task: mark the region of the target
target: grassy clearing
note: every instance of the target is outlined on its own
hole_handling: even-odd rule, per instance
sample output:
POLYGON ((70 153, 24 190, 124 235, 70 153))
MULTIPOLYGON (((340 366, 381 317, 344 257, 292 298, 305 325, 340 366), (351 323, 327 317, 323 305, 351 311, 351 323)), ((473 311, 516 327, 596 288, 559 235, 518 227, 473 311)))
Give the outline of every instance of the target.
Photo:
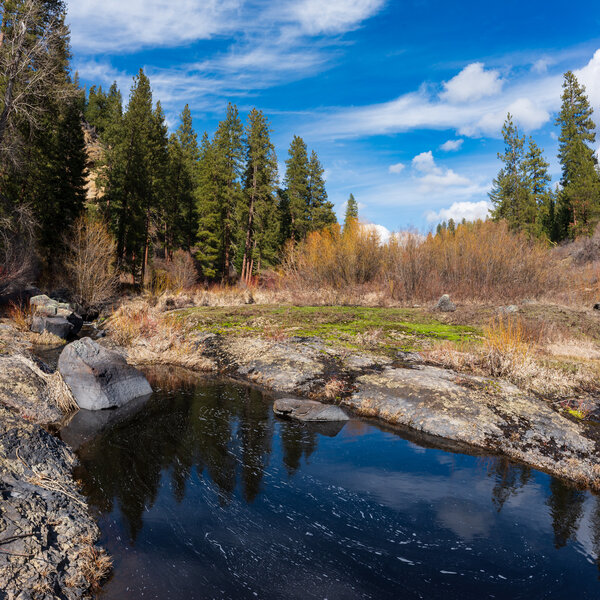
POLYGON ((228 335, 245 335, 252 334, 281 339, 293 337, 318 338, 330 343, 357 349, 374 347, 383 351, 423 349, 438 341, 466 342, 478 338, 481 330, 468 326, 443 323, 420 309, 352 307, 342 306, 331 307, 250 305, 233 307, 203 307, 183 309, 174 313, 176 319, 194 329, 228 335))

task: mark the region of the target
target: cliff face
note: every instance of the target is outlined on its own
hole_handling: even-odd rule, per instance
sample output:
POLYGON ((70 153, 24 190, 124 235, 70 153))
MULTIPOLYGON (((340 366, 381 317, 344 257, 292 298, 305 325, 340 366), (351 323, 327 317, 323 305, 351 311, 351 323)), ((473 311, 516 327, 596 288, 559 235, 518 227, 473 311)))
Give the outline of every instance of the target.
POLYGON ((103 196, 103 192, 101 188, 98 184, 98 178, 102 171, 102 164, 104 156, 104 148, 94 127, 85 121, 83 121, 82 125, 89 165, 88 168, 88 175, 86 185, 87 197, 86 195, 87 202, 92 202, 96 201, 103 196))

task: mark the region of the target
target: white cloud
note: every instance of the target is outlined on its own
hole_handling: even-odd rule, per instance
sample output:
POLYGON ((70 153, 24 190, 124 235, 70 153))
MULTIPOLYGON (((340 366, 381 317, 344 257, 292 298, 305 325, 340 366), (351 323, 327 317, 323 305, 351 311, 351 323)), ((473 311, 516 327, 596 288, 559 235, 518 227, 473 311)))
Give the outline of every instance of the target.
POLYGON ((441 98, 451 103, 462 103, 475 101, 487 96, 492 96, 498 94, 502 88, 503 82, 498 71, 494 70, 485 70, 484 64, 477 62, 467 66, 458 74, 448 81, 443 83, 444 91, 440 95, 441 98))
POLYGON ((363 228, 374 231, 378 235, 381 242, 386 244, 393 233, 383 225, 375 224, 362 224, 363 228))
POLYGON ((237 22, 237 13, 241 5, 241 0, 179 0, 175 3, 171 0, 103 0, 99 3, 95 0, 69 0, 68 5, 68 21, 71 27, 73 48, 91 51, 110 51, 114 52, 138 49, 144 47, 174 47, 194 41, 213 37, 230 29, 233 22, 237 22))
POLYGON ((390 165, 388 169, 389 173, 394 174, 398 174, 402 172, 405 168, 405 165, 402 163, 395 163, 397 164, 390 165))
POLYGON ((474 221, 478 219, 486 219, 493 205, 488 201, 483 200, 478 202, 470 202, 466 201, 460 202, 455 202, 448 208, 441 209, 437 212, 433 211, 429 211, 426 216, 428 223, 438 223, 442 221, 448 221, 451 217, 456 222, 460 222, 463 218, 469 221, 474 221))
POLYGON ((423 173, 428 173, 441 172, 436 166, 432 151, 427 151, 415 156, 412 160, 412 166, 417 170, 423 173))
POLYGON ((385 0, 326 0, 303 0, 292 7, 292 13, 296 18, 305 32, 313 35, 321 33, 339 33, 355 28, 363 21, 377 13, 383 5, 385 0))
POLYGON ((456 151, 460 149, 464 143, 464 139, 458 139, 454 140, 449 140, 444 143, 440 146, 440 150, 447 152, 456 151))
MULTIPOLYGON (((558 110, 560 102, 562 74, 550 74, 535 76, 527 71, 527 75, 518 72, 512 79, 506 79, 500 92, 464 103, 450 101, 447 94, 431 94, 432 85, 423 85, 416 91, 407 93, 391 101, 372 105, 324 110, 317 118, 311 132, 315 136, 340 139, 405 132, 416 129, 455 130, 458 134, 473 137, 500 137, 502 124, 508 112, 512 113, 521 130, 528 133, 538 129, 549 121, 552 113, 558 110)), ((595 75, 600 66, 600 50, 585 68, 576 73, 589 88, 591 100, 600 105, 600 76, 595 75)), ((452 94, 456 98, 459 93, 455 90, 452 94)), ((471 90, 471 98, 475 92, 471 90)))
MULTIPOLYGON (((593 108, 597 110, 600 105, 600 49, 598 49, 586 66, 578 70, 574 71, 580 83, 585 85, 588 97, 593 108)), ((598 125, 598 117, 596 116, 596 121, 598 125)))

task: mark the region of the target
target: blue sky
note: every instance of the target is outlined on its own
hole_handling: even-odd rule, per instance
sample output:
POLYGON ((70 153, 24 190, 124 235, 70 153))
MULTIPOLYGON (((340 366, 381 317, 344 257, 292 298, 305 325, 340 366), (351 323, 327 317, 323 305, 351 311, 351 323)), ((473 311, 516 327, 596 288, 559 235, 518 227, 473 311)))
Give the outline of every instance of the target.
POLYGON ((116 79, 127 98, 134 74, 143 66, 152 81, 155 98, 162 101, 170 125, 175 127, 184 104, 191 105, 196 131, 213 133, 229 100, 237 104, 243 115, 255 105, 270 117, 282 175, 291 137, 299 134, 320 157, 326 170, 328 193, 341 217, 350 192, 358 199, 361 218, 394 231, 412 227, 428 231, 442 218, 478 217, 487 213, 487 193, 500 165, 495 154, 502 149, 500 130, 507 111, 513 113, 523 132, 534 137, 545 150, 555 182, 559 178, 555 118, 560 102, 562 72, 571 68, 585 85, 600 124, 600 2, 584 0, 570 5, 563 1, 505 0, 501 2, 420 0, 101 0, 73 0, 68 3, 75 66, 83 83, 108 85, 116 79))

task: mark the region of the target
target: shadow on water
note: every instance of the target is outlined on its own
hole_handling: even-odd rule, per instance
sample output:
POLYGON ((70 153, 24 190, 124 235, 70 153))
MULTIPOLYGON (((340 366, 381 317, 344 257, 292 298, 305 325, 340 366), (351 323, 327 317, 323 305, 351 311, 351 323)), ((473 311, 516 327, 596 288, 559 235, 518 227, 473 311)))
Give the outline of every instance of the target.
POLYGON ((118 411, 80 412, 60 434, 77 449, 81 464, 76 474, 100 522, 104 543, 115 560, 115 571, 101 598, 330 598, 563 598, 575 592, 578 598, 597 598, 600 592, 595 563, 600 551, 600 506, 598 498, 546 475, 503 458, 453 452, 411 432, 405 436, 357 419, 343 424, 305 425, 273 418, 271 399, 259 390, 234 383, 200 379, 189 372, 167 369, 148 373, 156 393, 148 400, 118 411))

